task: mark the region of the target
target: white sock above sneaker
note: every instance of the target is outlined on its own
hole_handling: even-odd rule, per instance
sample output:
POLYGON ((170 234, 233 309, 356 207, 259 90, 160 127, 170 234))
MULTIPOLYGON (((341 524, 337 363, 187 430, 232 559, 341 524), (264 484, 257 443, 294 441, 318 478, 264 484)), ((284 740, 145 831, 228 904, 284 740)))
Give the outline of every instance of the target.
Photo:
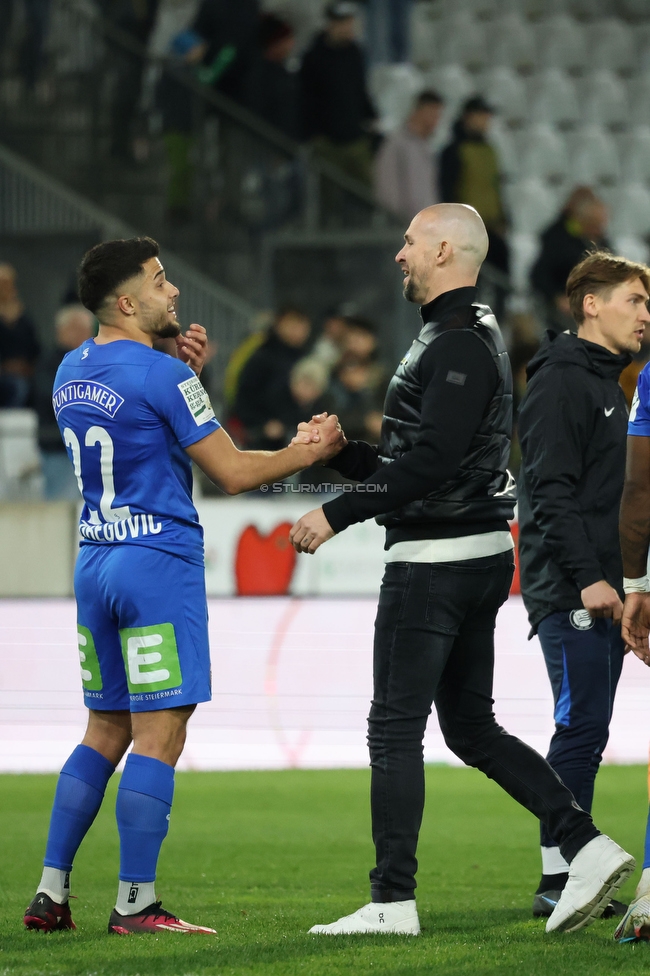
POLYGON ((144 883, 138 882, 129 882, 119 880, 118 893, 115 909, 120 915, 127 915, 136 914, 156 901, 155 888, 155 882, 144 883))
POLYGON ((421 932, 415 899, 405 901, 382 903, 369 903, 351 915, 345 916, 330 924, 312 926, 309 932, 313 934, 392 934, 417 935, 421 932))
POLYGON ((650 894, 650 867, 643 869, 642 874, 636 889, 636 898, 650 894))
POLYGON ((569 870, 569 864, 560 853, 560 849, 556 846, 549 847, 541 846, 542 870, 542 874, 547 875, 568 874, 569 870))
POLYGON ((44 892, 56 903, 62 905, 68 901, 70 892, 69 882, 70 872, 50 867, 44 867, 40 882, 36 892, 44 892))

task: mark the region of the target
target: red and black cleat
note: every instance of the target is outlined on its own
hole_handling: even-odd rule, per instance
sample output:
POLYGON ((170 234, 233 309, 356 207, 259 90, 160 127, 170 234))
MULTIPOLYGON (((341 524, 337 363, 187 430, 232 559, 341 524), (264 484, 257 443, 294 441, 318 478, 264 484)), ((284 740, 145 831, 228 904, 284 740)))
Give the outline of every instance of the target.
POLYGON ((169 931, 190 934, 196 933, 205 934, 216 934, 216 929, 195 925, 185 922, 163 908, 159 900, 136 914, 126 915, 121 915, 114 909, 109 920, 108 929, 109 934, 128 935, 142 933, 153 933, 161 931, 169 931))
POLYGON ((24 924, 27 929, 40 931, 48 933, 54 931, 73 930, 77 928, 72 919, 68 901, 61 905, 54 902, 50 896, 43 892, 38 892, 27 909, 24 916, 24 924))

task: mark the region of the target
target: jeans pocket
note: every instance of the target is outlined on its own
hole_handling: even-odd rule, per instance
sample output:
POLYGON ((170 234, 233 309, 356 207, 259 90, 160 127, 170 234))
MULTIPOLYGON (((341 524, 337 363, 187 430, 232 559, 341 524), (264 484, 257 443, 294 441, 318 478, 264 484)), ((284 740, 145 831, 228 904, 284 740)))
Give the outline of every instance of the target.
POLYGON ((425 621, 428 627, 433 631, 447 635, 457 635, 462 617, 462 607, 465 603, 464 580, 462 575, 454 572, 449 572, 440 564, 431 564, 426 599, 425 621))

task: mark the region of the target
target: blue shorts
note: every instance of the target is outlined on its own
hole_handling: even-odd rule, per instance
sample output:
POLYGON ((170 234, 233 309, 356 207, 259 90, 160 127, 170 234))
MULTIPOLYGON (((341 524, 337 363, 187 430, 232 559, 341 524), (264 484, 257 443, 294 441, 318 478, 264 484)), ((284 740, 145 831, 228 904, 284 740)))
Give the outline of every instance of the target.
POLYGON ((207 607, 203 566, 159 550, 131 545, 85 545, 80 548, 75 571, 75 593, 78 611, 78 637, 85 705, 94 710, 148 711, 184 706, 210 700, 211 690, 207 607))

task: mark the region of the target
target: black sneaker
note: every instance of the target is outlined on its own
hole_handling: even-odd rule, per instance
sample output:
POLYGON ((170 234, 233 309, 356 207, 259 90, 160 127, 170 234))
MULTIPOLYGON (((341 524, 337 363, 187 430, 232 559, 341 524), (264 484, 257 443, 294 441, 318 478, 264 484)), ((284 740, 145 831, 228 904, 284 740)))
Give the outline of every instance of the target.
MULTIPOLYGON (((533 917, 540 918, 549 918, 562 893, 561 890, 549 890, 544 892, 535 894, 533 902, 532 911, 533 917)), ((628 906, 616 900, 612 900, 605 909, 601 917, 605 919, 622 916, 626 914, 628 906)))
POLYGON ((27 929, 47 932, 77 929, 72 919, 68 902, 61 904, 55 903, 50 896, 43 892, 38 892, 24 914, 24 924, 27 929))
POLYGON ((534 895, 532 910, 533 917, 540 918, 548 918, 552 913, 562 893, 562 890, 547 890, 549 891, 539 892, 534 895))
POLYGON ((170 931, 184 933, 216 934, 216 929, 195 925, 185 922, 163 908, 160 900, 137 913, 123 916, 114 909, 109 920, 108 929, 109 934, 127 935, 141 933, 153 933, 161 931, 170 931))

